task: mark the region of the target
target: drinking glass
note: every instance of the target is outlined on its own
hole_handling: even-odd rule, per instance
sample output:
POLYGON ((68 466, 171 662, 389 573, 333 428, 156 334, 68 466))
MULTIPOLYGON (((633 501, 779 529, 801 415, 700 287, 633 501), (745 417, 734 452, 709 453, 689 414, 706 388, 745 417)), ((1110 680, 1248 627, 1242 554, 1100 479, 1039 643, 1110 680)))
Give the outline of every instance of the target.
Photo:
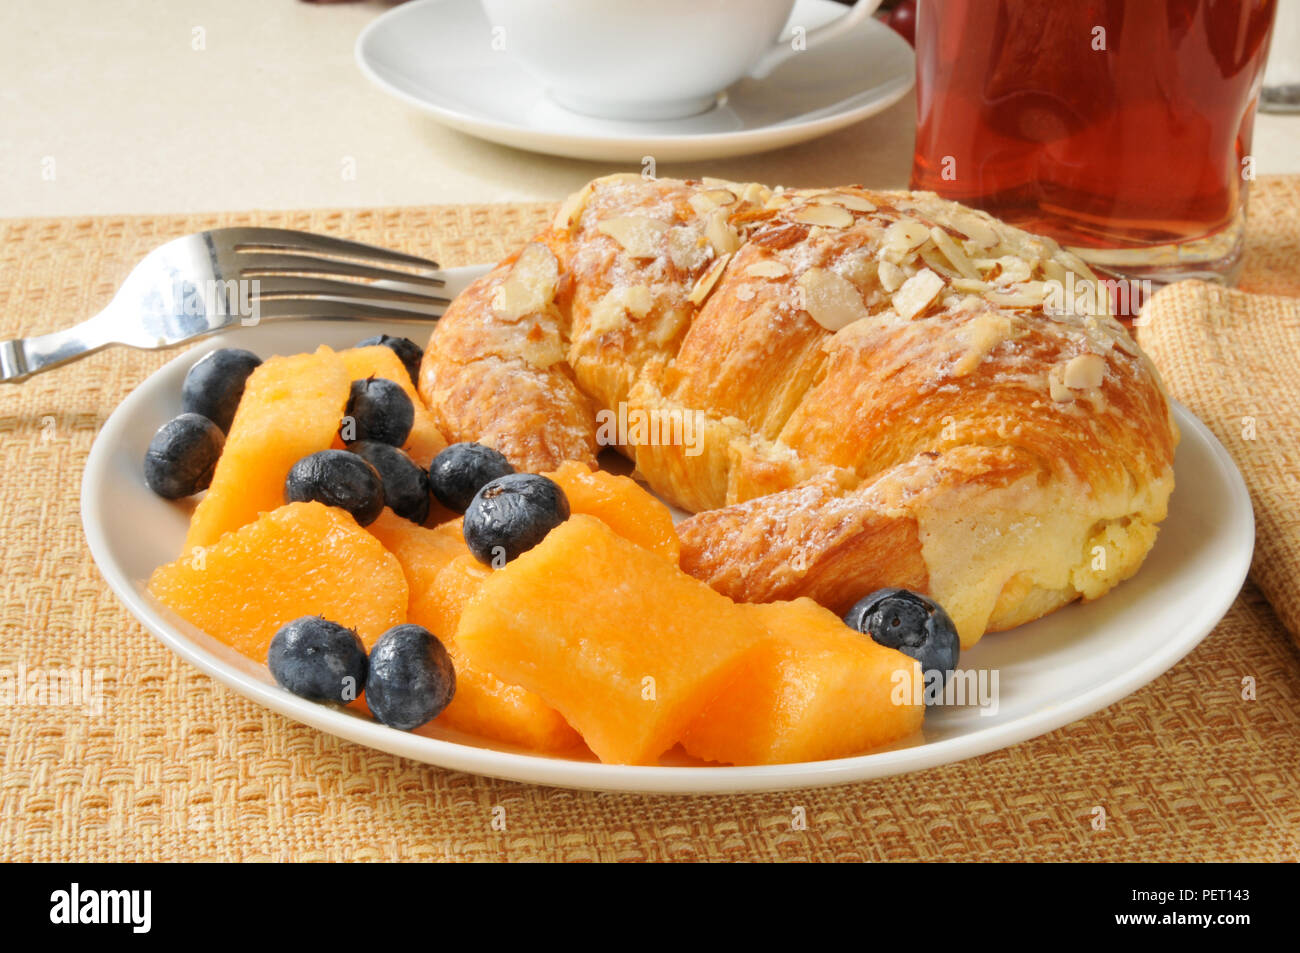
POLYGON ((920 0, 916 29, 918 125, 911 186, 985 209, 1008 222, 1057 239, 1102 272, 1160 283, 1191 277, 1230 283, 1239 269, 1249 184, 1254 179, 1251 133, 1277 0, 920 0))

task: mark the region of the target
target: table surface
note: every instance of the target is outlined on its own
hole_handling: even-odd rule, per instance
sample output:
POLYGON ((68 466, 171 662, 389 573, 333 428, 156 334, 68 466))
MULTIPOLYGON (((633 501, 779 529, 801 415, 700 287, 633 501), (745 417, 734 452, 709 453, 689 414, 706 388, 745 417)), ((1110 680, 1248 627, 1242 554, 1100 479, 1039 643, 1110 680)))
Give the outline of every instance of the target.
MULTIPOLYGON (((610 169, 609 164, 540 156, 480 141, 445 128, 369 84, 353 62, 353 43, 363 26, 392 5, 384 1, 319 6, 292 0, 202 0, 165 4, 143 0, 44 0, 0 4, 0 217, 288 208, 387 206, 555 200, 610 169)), ((715 175, 795 186, 857 181, 884 189, 907 185, 914 128, 914 100, 909 96, 884 113, 812 142, 752 157, 660 166, 660 175, 715 175)), ((1254 144, 1259 174, 1300 172, 1300 116, 1260 115, 1254 144)))

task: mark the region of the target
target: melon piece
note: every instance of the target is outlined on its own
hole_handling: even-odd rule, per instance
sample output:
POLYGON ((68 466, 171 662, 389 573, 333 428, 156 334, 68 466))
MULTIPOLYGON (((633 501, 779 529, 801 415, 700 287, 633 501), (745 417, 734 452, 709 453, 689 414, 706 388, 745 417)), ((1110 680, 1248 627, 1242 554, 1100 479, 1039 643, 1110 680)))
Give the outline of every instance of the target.
POLYGON ((209 488, 194 510, 185 544, 185 553, 213 544, 229 532, 247 524, 284 503, 284 483, 290 468, 302 457, 330 448, 346 406, 350 381, 346 367, 335 352, 323 346, 314 353, 269 358, 249 376, 209 488))
POLYGON ((490 567, 485 566, 470 554, 462 540, 458 553, 440 569, 430 590, 421 601, 419 612, 423 619, 420 623, 436 633, 447 633, 446 639, 453 643, 463 608, 478 591, 493 571, 490 567))
MULTIPOLYGON (((391 509, 385 508, 379 517, 365 528, 400 562, 409 587, 410 621, 417 621, 416 615, 427 618, 430 614, 422 608, 425 601, 436 597, 436 580, 441 569, 458 556, 467 553, 459 521, 432 528, 423 527, 396 515, 391 509)), ((421 622, 442 640, 455 631, 431 626, 421 622)))
POLYGON ((410 435, 402 448, 421 466, 427 468, 433 459, 447 444, 428 409, 413 384, 405 366, 390 348, 380 345, 374 345, 338 352, 349 373, 349 382, 374 377, 388 379, 398 384, 411 399, 414 407, 414 420, 410 435))
POLYGON ((454 637, 462 608, 492 572, 469 554, 458 519, 432 529, 418 526, 386 509, 367 529, 397 557, 406 575, 410 593, 407 621, 429 628, 442 641, 452 659, 458 679, 455 697, 433 724, 534 750, 553 752, 575 747, 582 741, 561 715, 536 695, 470 665, 458 651, 454 637))
MULTIPOLYGON (((468 661, 454 637, 443 640, 457 673, 457 692, 435 723, 463 732, 543 752, 555 752, 578 747, 583 740, 559 712, 537 695, 517 685, 508 684, 468 661)), ((433 597, 423 601, 419 610, 412 610, 411 620, 438 632, 456 632, 461 611, 478 592, 493 572, 466 552, 445 566, 438 575, 433 597)))
POLYGON ((921 727, 925 707, 913 701, 912 688, 922 683, 919 663, 898 651, 881 645, 847 627, 839 617, 806 597, 790 602, 738 606, 771 633, 747 652, 732 680, 692 723, 681 740, 685 751, 701 759, 741 765, 815 761, 857 754, 910 735, 921 727))
POLYGON ((621 536, 663 556, 676 566, 680 553, 680 541, 675 530, 670 509, 632 479, 600 470, 592 470, 586 463, 567 461, 558 470, 546 474, 564 489, 572 512, 583 513, 597 517, 621 536))
POLYGON ((740 656, 763 632, 752 615, 654 553, 623 538, 595 517, 578 513, 550 532, 540 544, 489 576, 462 611, 455 640, 458 651, 470 664, 535 693, 559 711, 603 762, 649 765, 676 743, 708 702, 719 693, 740 656))
POLYGON ((368 649, 386 629, 406 621, 408 588, 401 564, 345 511, 315 502, 298 502, 279 507, 227 535, 209 547, 156 569, 147 588, 157 599, 187 621, 254 660, 265 663, 271 638, 282 625, 302 616, 317 615, 356 630, 368 649))

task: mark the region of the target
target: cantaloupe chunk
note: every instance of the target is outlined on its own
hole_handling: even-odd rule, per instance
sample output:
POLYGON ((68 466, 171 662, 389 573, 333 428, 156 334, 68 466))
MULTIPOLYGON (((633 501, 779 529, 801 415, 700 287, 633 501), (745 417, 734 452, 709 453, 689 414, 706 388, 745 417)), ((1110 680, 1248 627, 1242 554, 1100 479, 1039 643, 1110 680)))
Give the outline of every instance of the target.
POLYGON ((345 364, 335 352, 323 346, 312 354, 271 357, 250 374, 209 488, 194 510, 185 544, 185 556, 191 556, 194 548, 212 545, 225 534, 247 524, 284 503, 284 482, 290 468, 302 457, 330 447, 346 407, 350 380, 345 364))
POLYGON ((469 553, 462 542, 460 553, 443 566, 430 590, 421 601, 419 611, 423 619, 420 623, 434 631, 447 634, 447 639, 453 643, 461 612, 470 599, 476 595, 493 570, 481 563, 469 553))
POLYGON ((419 395, 405 366, 390 348, 380 344, 338 352, 349 373, 349 382, 374 377, 387 379, 399 384, 411 399, 414 406, 414 421, 411 432, 403 448, 420 466, 427 468, 434 456, 448 445, 439 430, 432 415, 419 395))
POLYGON ((149 582, 149 591, 162 603, 210 635, 259 662, 265 662, 271 638, 283 624, 305 615, 318 615, 356 630, 368 649, 385 630, 406 620, 408 588, 401 564, 345 511, 312 502, 287 504, 226 535, 206 549, 156 569, 149 582))
POLYGON ((925 708, 912 702, 911 686, 920 684, 920 663, 851 630, 838 616, 809 599, 803 598, 790 602, 739 606, 771 633, 747 652, 734 677, 694 720, 681 740, 686 751, 699 758, 733 764, 772 764, 822 760, 853 755, 908 736, 920 728, 925 708))
POLYGON ((603 762, 650 764, 676 743, 705 705, 717 695, 741 654, 755 642, 756 621, 726 598, 650 551, 623 538, 595 517, 578 513, 555 529, 539 544, 490 576, 462 611, 455 641, 459 651, 473 665, 535 693, 564 716, 603 762))
MULTIPOLYGON (((422 527, 396 515, 391 509, 385 508, 379 517, 366 527, 399 562, 405 574, 410 594, 408 615, 428 618, 430 614, 422 607, 425 601, 436 598, 436 580, 441 569, 458 556, 468 552, 458 521, 434 528, 422 527)), ((441 640, 454 633, 454 628, 449 631, 429 627, 441 640)))
MULTIPOLYGON (((475 666, 461 651, 454 636, 444 641, 457 673, 457 691, 452 701, 437 719, 437 723, 467 733, 543 752, 558 752, 579 746, 583 740, 559 712, 537 695, 517 685, 509 684, 475 666)), ((419 611, 427 614, 422 617, 412 613, 411 620, 435 631, 456 632, 462 610, 479 592, 493 570, 481 564, 467 552, 447 564, 438 575, 433 597, 423 601, 419 611)))
POLYGON ((660 501, 629 477, 616 475, 602 470, 593 470, 583 462, 567 461, 556 471, 546 474, 564 489, 572 512, 583 513, 599 518, 618 534, 663 556, 676 566, 680 555, 680 541, 675 530, 670 510, 660 501))
POLYGON ((386 509, 368 528, 403 565, 410 592, 407 621, 426 627, 444 642, 457 673, 457 694, 433 724, 534 750, 552 752, 576 747, 582 740, 557 711, 534 694, 470 665, 456 649, 455 634, 462 607, 477 591, 493 570, 477 562, 468 552, 458 519, 433 529, 417 526, 386 509))

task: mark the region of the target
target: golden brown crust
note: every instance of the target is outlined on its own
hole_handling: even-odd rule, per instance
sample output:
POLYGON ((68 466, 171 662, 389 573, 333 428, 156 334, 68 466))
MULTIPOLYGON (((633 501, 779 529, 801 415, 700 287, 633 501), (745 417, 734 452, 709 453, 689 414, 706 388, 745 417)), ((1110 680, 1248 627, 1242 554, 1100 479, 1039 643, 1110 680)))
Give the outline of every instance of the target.
POLYGON ((1093 599, 1136 570, 1150 547, 1171 491, 1176 432, 1158 376, 1099 295, 1076 299, 1094 278, 1082 262, 1056 245, 929 194, 844 189, 794 192, 743 184, 614 177, 595 181, 565 205, 551 230, 460 297, 438 325, 421 371, 421 389, 450 439, 486 439, 528 470, 551 469, 566 455, 590 462, 612 413, 678 424, 678 430, 618 433, 643 478, 662 496, 697 515, 681 525, 684 567, 734 598, 758 602, 809 595, 838 610, 882 584, 928 590, 951 610, 967 645, 985 631, 1023 622, 1080 596, 1093 599))
POLYGON ((444 435, 452 441, 474 439, 500 450, 518 468, 537 471, 554 469, 569 458, 595 464, 596 452, 594 410, 574 381, 563 359, 561 321, 555 308, 509 320, 496 316, 491 321, 493 296, 510 273, 518 256, 513 256, 460 294, 439 320, 435 336, 436 358, 423 361, 418 388, 444 435))

